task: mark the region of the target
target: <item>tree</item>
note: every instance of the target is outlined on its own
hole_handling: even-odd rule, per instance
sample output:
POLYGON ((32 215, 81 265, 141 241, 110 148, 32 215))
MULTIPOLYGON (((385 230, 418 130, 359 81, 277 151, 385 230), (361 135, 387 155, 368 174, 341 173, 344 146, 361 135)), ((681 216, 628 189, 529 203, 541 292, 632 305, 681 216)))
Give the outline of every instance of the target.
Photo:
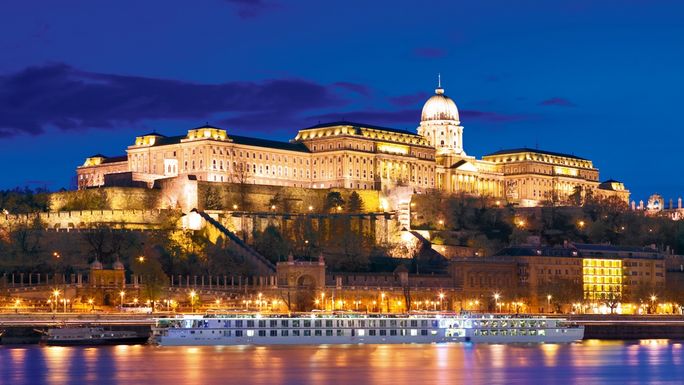
POLYGON ((359 213, 363 211, 364 207, 364 203, 359 194, 355 191, 353 191, 350 195, 347 204, 347 211, 350 213, 359 213))
POLYGON ((204 198, 204 202, 203 206, 205 210, 221 210, 224 206, 221 198, 221 194, 218 188, 214 185, 210 185, 206 187, 204 198))
POLYGON ((141 278, 144 292, 147 298, 151 301, 152 309, 155 309, 155 302, 160 298, 164 288, 168 287, 169 283, 169 278, 164 271, 157 255, 145 255, 143 259, 134 258, 131 264, 131 268, 132 272, 141 278))
POLYGON ((329 212, 334 210, 337 211, 342 207, 344 206, 345 202, 342 197, 340 192, 334 191, 330 191, 326 196, 324 204, 324 210, 329 212))
POLYGON ((253 246, 258 252, 274 263, 276 263, 281 260, 285 259, 290 249, 289 243, 283 237, 279 229, 273 225, 269 225, 261 232, 256 232, 253 236, 254 241, 253 246))
POLYGON ((233 172, 231 176, 232 182, 237 186, 238 198, 238 210, 243 211, 249 211, 251 207, 251 202, 249 198, 249 182, 251 173, 250 171, 250 167, 248 163, 240 163, 233 167, 233 172))

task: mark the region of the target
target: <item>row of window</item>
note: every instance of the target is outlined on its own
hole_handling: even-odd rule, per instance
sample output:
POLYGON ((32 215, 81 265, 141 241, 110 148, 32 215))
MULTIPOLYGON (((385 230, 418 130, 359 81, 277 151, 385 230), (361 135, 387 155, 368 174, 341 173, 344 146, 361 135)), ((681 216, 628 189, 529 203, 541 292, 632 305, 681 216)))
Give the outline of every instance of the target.
MULTIPOLYGON (((218 331, 212 330, 210 334, 221 334, 227 337, 233 336, 238 337, 246 336, 251 337, 255 336, 264 337, 268 336, 272 337, 305 336, 342 336, 347 335, 343 329, 328 329, 324 330, 320 329, 302 329, 304 330, 295 329, 291 330, 285 329, 279 330, 273 329, 268 331, 266 330, 228 330, 218 331)), ((369 336, 404 336, 408 335, 415 336, 419 335, 423 336, 427 336, 430 332, 426 329, 419 330, 415 329, 377 329, 358 329, 353 331, 351 335, 364 336, 367 334, 369 336)), ((210 331, 196 331, 192 330, 190 334, 209 334, 210 331)))

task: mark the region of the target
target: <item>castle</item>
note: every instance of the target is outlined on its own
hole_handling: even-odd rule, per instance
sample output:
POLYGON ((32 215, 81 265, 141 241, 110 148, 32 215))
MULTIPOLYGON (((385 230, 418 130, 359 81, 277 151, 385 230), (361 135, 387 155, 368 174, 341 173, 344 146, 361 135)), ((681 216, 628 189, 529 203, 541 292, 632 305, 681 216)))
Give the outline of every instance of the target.
POLYGON ((487 196, 522 206, 536 206, 548 201, 561 202, 578 189, 605 196, 614 195, 628 203, 630 194, 621 182, 613 180, 599 182, 599 171, 590 160, 573 155, 527 148, 518 148, 493 152, 480 159, 467 155, 464 149, 463 131, 457 106, 440 85, 423 106, 420 123, 416 132, 345 121, 320 124, 300 130, 290 143, 229 134, 225 129, 208 125, 188 130, 186 135, 166 136, 155 132, 140 136, 127 148, 125 156, 108 157, 99 154, 87 158, 84 164, 77 168, 78 188, 82 189, 103 186, 152 186, 177 179, 220 183, 225 182, 318 189, 341 188, 389 192, 398 187, 408 187, 418 193, 429 190, 487 196))

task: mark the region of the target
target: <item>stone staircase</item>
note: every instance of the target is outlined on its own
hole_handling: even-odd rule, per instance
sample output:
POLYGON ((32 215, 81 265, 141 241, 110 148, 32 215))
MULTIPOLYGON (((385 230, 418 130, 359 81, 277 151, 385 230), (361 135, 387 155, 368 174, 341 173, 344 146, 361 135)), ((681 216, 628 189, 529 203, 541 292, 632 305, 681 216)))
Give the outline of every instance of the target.
POLYGON ((229 230, 218 221, 206 213, 201 211, 195 211, 206 221, 207 226, 211 226, 221 234, 225 239, 229 241, 231 245, 235 246, 235 249, 251 261, 260 273, 275 273, 276 269, 275 265, 272 262, 248 245, 234 233, 229 230))

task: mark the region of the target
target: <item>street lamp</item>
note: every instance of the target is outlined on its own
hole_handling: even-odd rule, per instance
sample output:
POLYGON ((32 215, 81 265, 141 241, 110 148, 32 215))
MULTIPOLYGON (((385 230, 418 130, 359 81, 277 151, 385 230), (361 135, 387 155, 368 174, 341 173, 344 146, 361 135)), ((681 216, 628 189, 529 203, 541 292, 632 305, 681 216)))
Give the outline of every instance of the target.
POLYGON ((442 291, 440 294, 439 292, 440 306, 440 311, 444 311, 443 304, 443 300, 445 296, 445 295, 442 291))
POLYGON ((547 303, 549 311, 549 313, 551 309, 551 305, 550 302, 552 298, 552 295, 548 294, 547 297, 547 303))
POLYGON ((651 303, 651 313, 655 313, 656 310, 655 305, 655 301, 657 300, 657 296, 654 294, 653 293, 650 297, 651 303))
POLYGON ((495 304, 498 309, 499 307, 499 311, 500 313, 499 301, 500 297, 501 297, 499 293, 494 293, 493 298, 494 296, 495 302, 495 304))
POLYGON ((87 302, 88 302, 88 303, 91 307, 91 311, 95 310, 94 309, 94 300, 93 298, 89 298, 87 302))
POLYGON ((59 259, 61 256, 59 252, 55 251, 54 250, 53 255, 56 259, 59 259))
POLYGON ((145 257, 142 255, 137 258, 139 263, 143 263, 145 261, 145 257))
POLYGON ((191 312, 194 313, 194 300, 197 294, 196 293, 193 289, 189 294, 190 295, 191 303, 191 312))
POLYGON ((121 303, 121 309, 123 312, 123 305, 124 301, 125 291, 123 291, 123 290, 119 292, 121 303))
POLYGON ((56 289, 54 290, 53 290, 52 294, 55 298, 54 304, 54 308, 53 309, 56 314, 56 312, 58 304, 58 300, 60 293, 61 292, 57 289, 56 289))

